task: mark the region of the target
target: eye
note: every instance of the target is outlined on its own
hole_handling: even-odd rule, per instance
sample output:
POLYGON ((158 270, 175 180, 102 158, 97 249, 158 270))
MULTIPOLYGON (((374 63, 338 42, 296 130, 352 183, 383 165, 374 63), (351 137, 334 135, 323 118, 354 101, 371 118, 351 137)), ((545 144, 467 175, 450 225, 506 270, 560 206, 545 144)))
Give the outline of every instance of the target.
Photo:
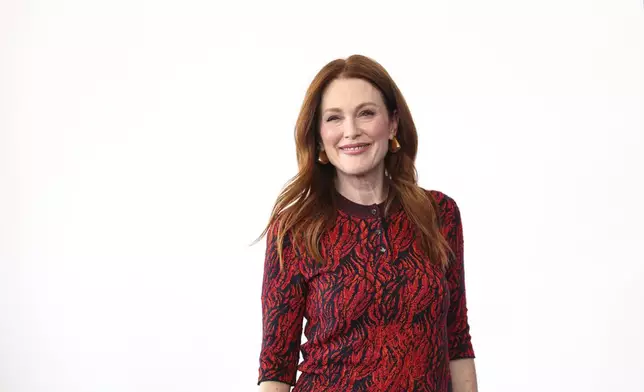
POLYGON ((376 113, 373 110, 367 109, 360 112, 361 117, 362 116, 372 116, 376 113))
POLYGON ((326 121, 329 122, 334 121, 340 118, 336 115, 332 115, 328 117, 327 117, 326 121))

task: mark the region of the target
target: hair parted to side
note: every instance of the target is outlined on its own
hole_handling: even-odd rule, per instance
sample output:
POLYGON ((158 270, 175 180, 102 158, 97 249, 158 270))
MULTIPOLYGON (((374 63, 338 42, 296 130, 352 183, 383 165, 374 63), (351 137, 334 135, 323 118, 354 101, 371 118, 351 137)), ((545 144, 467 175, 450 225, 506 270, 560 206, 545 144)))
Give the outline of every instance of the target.
POLYGON ((395 153, 388 152, 384 159, 390 188, 385 205, 387 212, 393 200, 397 197, 405 212, 415 225, 418 232, 421 247, 435 264, 446 266, 448 262, 447 252, 453 252, 440 231, 438 220, 438 204, 417 183, 417 174, 415 163, 418 142, 416 129, 410 111, 402 94, 384 67, 372 59, 362 55, 353 55, 345 59, 337 59, 325 65, 314 78, 307 91, 296 122, 295 133, 296 153, 298 164, 298 173, 286 184, 275 203, 268 223, 258 240, 268 234, 276 238, 280 264, 283 269, 283 247, 285 240, 293 246, 293 250, 312 257, 321 264, 325 263, 320 251, 320 240, 325 230, 331 228, 336 218, 336 203, 334 195, 334 184, 335 168, 330 164, 322 165, 317 163, 319 140, 319 118, 322 95, 329 82, 339 78, 358 78, 369 82, 381 92, 390 117, 397 112, 398 118, 397 138, 402 148, 395 153))

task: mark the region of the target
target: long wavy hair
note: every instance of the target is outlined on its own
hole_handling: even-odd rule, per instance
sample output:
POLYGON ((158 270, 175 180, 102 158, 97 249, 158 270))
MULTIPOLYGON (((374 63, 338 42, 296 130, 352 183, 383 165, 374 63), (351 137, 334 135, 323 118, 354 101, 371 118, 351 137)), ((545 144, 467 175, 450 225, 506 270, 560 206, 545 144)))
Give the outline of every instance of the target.
POLYGON ((295 251, 312 256, 319 264, 325 264, 320 249, 320 241, 324 231, 332 227, 335 222, 337 210, 334 189, 335 168, 330 164, 323 165, 317 162, 320 140, 319 128, 321 98, 330 81, 340 78, 359 78, 370 83, 380 91, 390 117, 397 113, 398 119, 397 138, 402 148, 395 153, 388 152, 384 159, 389 189, 384 211, 388 211, 396 197, 405 212, 415 225, 422 250, 428 255, 431 262, 445 267, 448 262, 447 252, 454 252, 439 230, 438 206, 435 200, 417 184, 417 172, 415 166, 418 140, 417 133, 409 108, 401 92, 384 67, 372 59, 361 55, 353 55, 345 59, 337 59, 325 65, 317 74, 308 88, 298 116, 295 128, 295 138, 298 173, 288 181, 277 198, 268 223, 257 242, 271 230, 271 235, 276 235, 280 266, 284 267, 283 252, 284 241, 287 236, 295 251))

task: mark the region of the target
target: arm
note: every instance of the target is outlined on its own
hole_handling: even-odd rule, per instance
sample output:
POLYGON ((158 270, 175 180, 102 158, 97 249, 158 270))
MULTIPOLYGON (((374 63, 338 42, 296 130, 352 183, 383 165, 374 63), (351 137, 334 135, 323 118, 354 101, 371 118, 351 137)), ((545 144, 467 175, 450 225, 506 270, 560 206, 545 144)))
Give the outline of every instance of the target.
POLYGON ((450 293, 450 306, 447 321, 449 344, 450 369, 453 392, 478 392, 474 360, 474 353, 471 341, 467 313, 464 272, 464 253, 463 230, 459 207, 453 199, 447 198, 447 212, 445 216, 447 227, 447 239, 456 256, 452 261, 447 271, 447 276, 450 293))
POLYGON ((289 392, 291 388, 292 387, 288 384, 280 382, 270 381, 265 381, 260 383, 259 392, 289 392))
POLYGON ((264 266, 261 301, 262 305, 262 346, 260 354, 258 383, 260 392, 288 392, 291 386, 295 384, 301 342, 302 326, 306 295, 306 285, 287 235, 283 247, 284 267, 281 271, 277 251, 277 224, 273 224, 267 233, 266 251, 264 266))
POLYGON ((474 359, 470 358, 463 358, 450 361, 450 369, 452 381, 453 392, 477 392, 478 390, 474 359))

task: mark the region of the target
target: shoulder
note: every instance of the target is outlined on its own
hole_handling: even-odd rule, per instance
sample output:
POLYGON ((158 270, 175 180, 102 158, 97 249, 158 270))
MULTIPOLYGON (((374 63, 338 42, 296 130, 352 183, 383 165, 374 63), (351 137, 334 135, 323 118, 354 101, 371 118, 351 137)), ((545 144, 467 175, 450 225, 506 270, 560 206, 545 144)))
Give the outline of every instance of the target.
POLYGON ((443 192, 438 190, 424 189, 434 206, 435 212, 438 218, 439 225, 441 229, 447 232, 450 232, 456 228, 461 224, 461 216, 459 207, 455 199, 443 192))
POLYGON ((267 241, 271 243, 275 243, 279 237, 280 233, 283 236, 281 240, 283 245, 290 244, 292 237, 292 230, 283 230, 284 225, 283 218, 284 217, 278 216, 273 218, 269 224, 267 231, 267 241))
POLYGON ((439 207, 441 215, 446 214, 453 213, 458 211, 458 206, 455 200, 444 192, 437 190, 420 188, 425 191, 428 196, 439 207))
POLYGON ((447 194, 439 190, 420 188, 422 189, 431 197, 437 202, 443 202, 447 200, 451 199, 447 194))

